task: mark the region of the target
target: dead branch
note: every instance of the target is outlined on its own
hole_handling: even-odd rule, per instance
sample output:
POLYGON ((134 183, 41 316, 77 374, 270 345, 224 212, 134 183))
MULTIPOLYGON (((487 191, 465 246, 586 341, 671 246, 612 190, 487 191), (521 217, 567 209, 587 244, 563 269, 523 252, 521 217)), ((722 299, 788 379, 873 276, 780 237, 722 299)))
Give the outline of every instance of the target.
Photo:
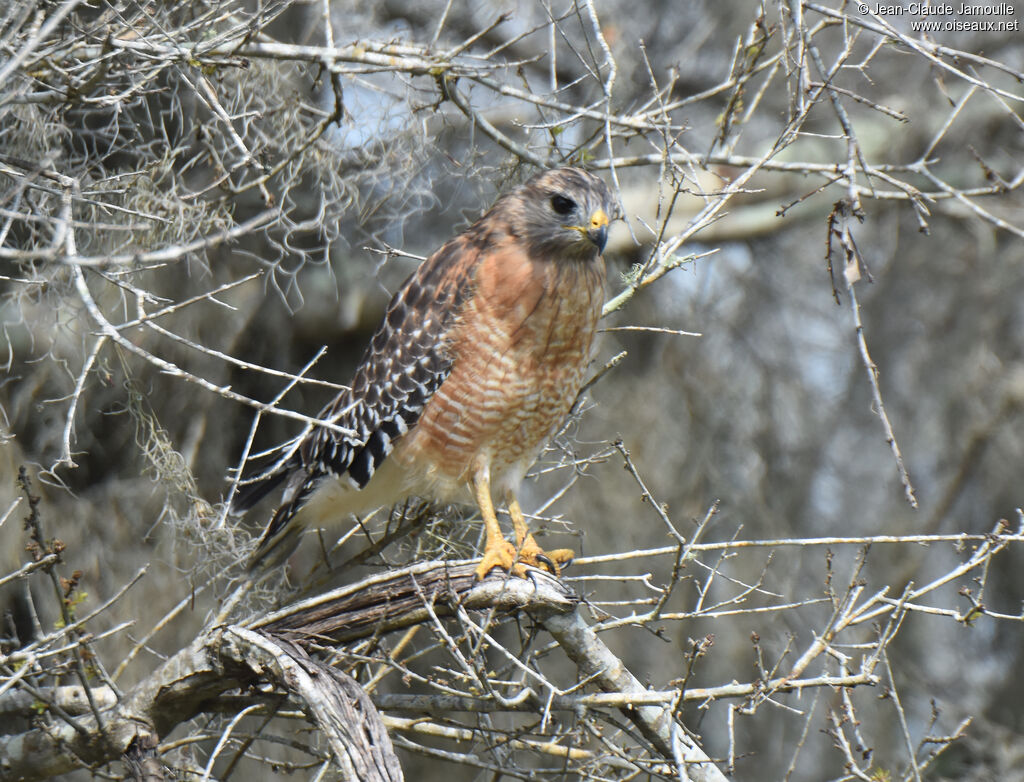
MULTIPOLYGON (((381 634, 459 610, 525 611, 541 617, 585 677, 594 676, 603 690, 628 696, 644 690, 573 610, 579 600, 564 585, 542 571, 532 571, 529 581, 495 574, 477 583, 472 563, 454 564, 431 562, 376 576, 293 605, 248 624, 214 627, 201 635, 116 702, 110 688, 98 688, 88 693, 101 710, 99 721, 86 709, 80 688, 64 688, 49 693, 51 708, 61 703, 83 718, 74 724, 58 725, 0 738, 0 780, 44 779, 85 764, 99 764, 140 751, 179 724, 203 712, 223 694, 233 690, 247 690, 268 682, 284 690, 324 733, 342 772, 353 780, 401 780, 401 772, 378 714, 365 692, 347 674, 308 657, 304 644, 351 641, 381 634)), ((667 759, 673 757, 672 742, 663 706, 626 707, 623 712, 650 736, 667 759)), ((686 762, 701 764, 696 779, 723 779, 697 745, 687 739, 686 762)), ((23 713, 37 702, 21 697, 0 699, 3 713, 23 713)), ((256 698, 265 700, 272 695, 260 688, 256 698)))

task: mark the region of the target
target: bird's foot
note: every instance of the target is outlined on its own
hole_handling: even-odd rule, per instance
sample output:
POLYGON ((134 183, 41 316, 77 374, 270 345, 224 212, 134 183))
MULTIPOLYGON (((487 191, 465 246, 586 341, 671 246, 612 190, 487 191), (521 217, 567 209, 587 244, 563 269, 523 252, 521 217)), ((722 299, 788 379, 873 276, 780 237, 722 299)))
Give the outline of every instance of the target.
POLYGON ((571 562, 575 555, 571 549, 560 549, 545 551, 538 545, 531 534, 526 537, 518 548, 510 542, 502 539, 486 547, 482 560, 475 570, 478 580, 482 580, 494 567, 500 567, 515 577, 527 578, 526 565, 547 570, 557 577, 560 573, 561 568, 571 562))

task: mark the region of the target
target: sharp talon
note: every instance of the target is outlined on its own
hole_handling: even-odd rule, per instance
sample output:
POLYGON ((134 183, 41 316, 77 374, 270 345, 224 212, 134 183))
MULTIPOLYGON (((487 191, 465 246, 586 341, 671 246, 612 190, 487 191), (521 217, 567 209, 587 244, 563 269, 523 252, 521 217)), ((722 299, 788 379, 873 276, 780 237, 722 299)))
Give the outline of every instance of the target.
POLYGON ((475 571, 478 580, 482 580, 496 567, 500 567, 512 577, 528 578, 527 566, 543 568, 556 577, 560 576, 563 566, 572 561, 574 554, 570 549, 558 549, 546 552, 538 546, 532 535, 528 535, 518 549, 509 541, 499 540, 488 547, 475 571))
POLYGON ((559 568, 553 560, 543 553, 538 553, 534 556, 537 562, 545 567, 548 571, 554 575, 559 575, 559 568))

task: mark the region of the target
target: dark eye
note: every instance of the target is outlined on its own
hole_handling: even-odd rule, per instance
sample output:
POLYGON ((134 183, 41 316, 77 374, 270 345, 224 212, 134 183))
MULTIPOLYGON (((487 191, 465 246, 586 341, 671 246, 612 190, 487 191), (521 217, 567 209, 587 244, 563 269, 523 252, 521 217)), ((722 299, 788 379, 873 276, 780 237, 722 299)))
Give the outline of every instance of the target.
POLYGON ((557 214, 564 216, 571 214, 576 208, 576 203, 571 199, 559 194, 551 196, 551 203, 552 207, 557 214))

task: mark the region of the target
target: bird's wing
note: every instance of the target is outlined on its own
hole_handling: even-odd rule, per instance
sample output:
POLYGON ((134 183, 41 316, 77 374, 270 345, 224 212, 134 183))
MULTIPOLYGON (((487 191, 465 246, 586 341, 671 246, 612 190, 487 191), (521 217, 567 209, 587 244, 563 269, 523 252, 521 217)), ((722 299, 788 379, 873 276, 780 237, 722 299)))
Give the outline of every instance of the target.
POLYGON ((458 238, 448 244, 422 264, 395 295, 354 376, 351 391, 341 394, 320 416, 356 433, 352 436, 340 436, 323 427, 315 431, 300 448, 303 464, 310 468, 347 476, 357 488, 363 488, 392 449, 393 441, 415 425, 424 407, 451 371, 452 360, 447 343, 448 335, 471 288, 472 276, 479 255, 458 238))
POLYGON ((276 543, 281 533, 326 475, 347 479, 355 490, 363 488, 392 449, 394 440, 414 426, 428 401, 449 375, 453 359, 447 348, 448 336, 472 288, 475 271, 489 243, 471 230, 451 240, 421 264, 393 296, 383 321, 373 337, 357 369, 350 390, 343 391, 318 417, 354 433, 346 436, 319 426, 306 437, 295 456, 278 470, 245 487, 245 496, 234 506, 242 510, 287 480, 281 504, 264 532, 253 561, 258 561, 276 543))

